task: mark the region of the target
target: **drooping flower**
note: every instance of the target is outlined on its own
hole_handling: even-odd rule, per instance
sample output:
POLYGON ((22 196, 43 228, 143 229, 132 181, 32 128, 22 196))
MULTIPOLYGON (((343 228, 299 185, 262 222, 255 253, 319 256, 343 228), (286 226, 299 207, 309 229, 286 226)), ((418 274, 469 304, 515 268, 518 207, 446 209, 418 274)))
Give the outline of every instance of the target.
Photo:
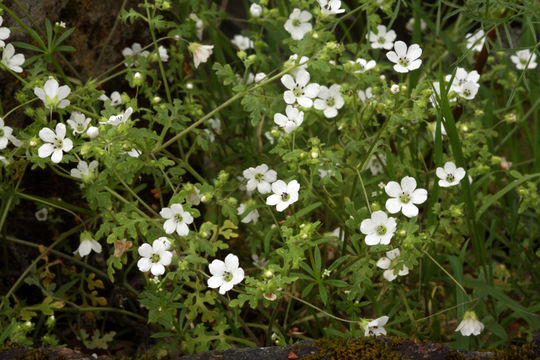
POLYGON ((463 336, 478 335, 482 332, 484 328, 484 324, 477 319, 477 314, 473 311, 466 311, 464 315, 463 319, 457 327, 455 331, 458 332, 459 330, 463 336))
POLYGON ((377 336, 382 335, 386 335, 387 333, 384 327, 387 323, 390 317, 386 316, 381 317, 371 321, 364 325, 363 325, 365 333, 364 334, 365 337, 372 335, 377 336))
POLYGON ((34 89, 34 93, 38 98, 42 100, 46 108, 52 109, 57 108, 63 108, 67 107, 71 103, 66 98, 71 92, 70 88, 66 85, 60 86, 56 79, 48 79, 45 83, 43 88, 35 87, 34 89))
POLYGON ((481 51, 484 45, 485 41, 485 35, 484 31, 481 29, 474 33, 467 33, 465 37, 466 41, 467 41, 466 48, 469 49, 479 52, 481 51))
POLYGON ((22 141, 16 138, 13 134, 13 130, 11 127, 7 126, 4 124, 4 120, 0 117, 0 149, 3 149, 7 147, 9 140, 14 146, 18 147, 22 145, 22 141))
POLYGON ((370 100, 373 96, 371 87, 369 87, 364 90, 358 90, 358 96, 363 103, 364 101, 364 103, 370 100))
POLYGON ((139 247, 138 252, 141 257, 136 264, 141 272, 146 272, 150 270, 154 276, 158 276, 164 274, 165 270, 165 266, 167 266, 171 263, 172 257, 172 253, 168 250, 171 245, 170 241, 165 237, 161 237, 153 241, 152 245, 145 243, 139 247))
POLYGON ((301 70, 296 73, 294 78, 289 74, 283 75, 281 79, 282 84, 288 89, 284 93, 284 101, 288 104, 294 104, 295 102, 304 107, 309 108, 313 106, 313 100, 318 94, 320 85, 315 83, 309 83, 310 79, 310 75, 306 70, 301 70))
POLYGON ((189 50, 192 54, 195 67, 196 69, 202 63, 206 63, 213 51, 213 45, 203 45, 195 42, 191 42, 188 48, 189 50))
POLYGON ((105 124, 115 126, 117 126, 127 121, 133 112, 133 111, 132 107, 130 107, 122 114, 110 116, 108 120, 104 122, 100 122, 100 124, 105 124))
POLYGON ((179 236, 187 236, 189 232, 189 229, 187 225, 193 223, 193 216, 188 212, 184 210, 181 204, 172 204, 170 208, 166 207, 161 210, 160 214, 163 218, 167 219, 164 224, 163 227, 166 233, 170 234, 176 231, 179 236))
POLYGON ((38 154, 40 158, 45 158, 51 155, 51 159, 54 163, 58 163, 62 160, 63 152, 68 152, 73 148, 73 143, 71 139, 65 138, 66 132, 66 128, 64 124, 60 123, 56 125, 56 132, 55 132, 49 128, 42 128, 39 132, 39 136, 45 143, 38 150, 38 154))
POLYGON ((346 10, 341 8, 341 1, 339 0, 318 0, 318 2, 321 8, 321 14, 325 16, 339 14, 345 12, 345 11, 346 10))
POLYGON ((383 48, 384 49, 389 50, 393 48, 394 42, 397 36, 394 30, 387 30, 386 26, 382 25, 377 25, 377 33, 370 32, 369 36, 369 40, 371 43, 371 47, 375 49, 383 48))
POLYGON ((110 105, 113 106, 121 105, 122 103, 122 99, 121 94, 117 91, 113 91, 111 94, 110 99, 106 94, 102 94, 98 99, 104 102, 111 100, 110 101, 110 105))
POLYGON ((367 245, 371 246, 380 244, 384 245, 388 245, 392 237, 396 230, 396 223, 395 218, 386 216, 388 215, 383 211, 379 210, 371 213, 371 218, 365 219, 361 222, 360 231, 366 235, 365 241, 367 245))
POLYGON ((142 51, 142 47, 139 42, 134 42, 131 47, 127 47, 122 50, 122 54, 126 59, 127 61, 123 62, 126 67, 134 65, 138 65, 138 63, 134 58, 138 55, 145 57, 149 55, 149 51, 143 50, 145 51, 142 51))
MULTIPOLYGON (((4 40, 8 39, 10 35, 10 29, 6 27, 0 27, 0 48, 5 46, 5 44, 4 40)), ((1 15, 0 17, 0 26, 1 26, 3 22, 3 18, 1 15)))
POLYGON ((307 71, 308 64, 309 58, 306 56, 301 56, 299 60, 298 58, 298 54, 294 54, 289 57, 288 61, 300 65, 289 72, 293 75, 292 76, 296 77, 296 75, 300 70, 304 70, 307 71))
POLYGON ((358 58, 354 61, 350 60, 349 63, 351 63, 355 69, 359 69, 354 71, 354 73, 363 73, 375 67, 377 65, 376 64, 375 60, 367 60, 362 58, 358 58))
POLYGON ((257 188, 260 194, 265 194, 270 192, 272 188, 270 184, 277 180, 277 173, 275 170, 269 169, 266 164, 262 164, 255 167, 256 168, 251 167, 243 171, 244 178, 248 180, 246 187, 246 191, 253 191, 257 188))
POLYGON ((253 41, 247 37, 239 34, 234 36, 234 37, 231 41, 239 50, 244 51, 254 47, 253 41))
POLYGON ((77 250, 75 250, 74 254, 78 254, 82 257, 88 255, 92 250, 97 253, 101 253, 102 249, 102 248, 101 244, 92 238, 91 234, 88 232, 82 232, 80 238, 80 244, 77 250))
POLYGON ((196 35, 199 41, 202 41, 204 26, 203 22, 195 13, 191 13, 190 15, 190 19, 195 22, 196 31, 196 35))
POLYGON ((386 166, 386 156, 381 154, 382 155, 373 155, 368 162, 366 168, 370 169, 371 172, 373 176, 374 176, 380 173, 383 173, 384 169, 384 166, 386 166))
POLYGON ((67 121, 67 123, 70 127, 72 130, 73 135, 77 134, 81 134, 85 132, 88 126, 91 121, 91 119, 86 117, 85 115, 77 111, 75 111, 71 113, 70 117, 67 121))
POLYGON ((15 47, 11 44, 7 44, 3 50, 1 62, 9 69, 16 73, 21 73, 23 70, 21 66, 25 61, 25 56, 22 54, 15 54, 15 47))
POLYGON ((237 210, 238 215, 242 217, 241 222, 244 223, 248 223, 252 222, 255 223, 257 222, 260 215, 257 209, 255 209, 251 211, 244 216, 247 207, 245 203, 241 203, 238 207, 237 210))
POLYGON ((394 181, 390 181, 385 187, 385 191, 391 198, 387 200, 385 205, 387 210, 392 214, 397 213, 400 211, 406 216, 410 218, 411 217, 417 216, 419 211, 416 205, 425 202, 427 198, 427 190, 421 188, 416 189, 417 184, 415 178, 406 175, 401 181, 401 185, 394 181))
POLYGON ((422 50, 418 44, 413 44, 409 47, 402 41, 396 41, 394 44, 394 51, 387 52, 386 56, 391 62, 395 63, 394 70, 401 73, 406 73, 413 70, 417 69, 421 66, 422 60, 418 58, 422 55, 422 50))
POLYGON ((215 259, 209 265, 209 270, 212 275, 207 281, 208 287, 213 288, 219 288, 219 293, 223 295, 228 291, 232 289, 234 285, 239 284, 244 278, 244 270, 239 265, 239 261, 238 257, 232 254, 228 254, 223 261, 215 259))
POLYGON ((289 19, 285 22, 284 26, 285 30, 291 34, 292 39, 297 40, 301 40, 304 36, 304 35, 312 30, 312 25, 309 21, 312 19, 312 14, 307 11, 294 8, 292 13, 290 14, 289 19))
POLYGON ((253 3, 252 3, 249 10, 252 17, 257 18, 261 16, 263 10, 261 6, 259 4, 253 3))
POLYGON ((444 167, 438 167, 436 170, 436 174, 440 179, 438 183, 440 187, 448 187, 457 185, 464 178, 465 174, 465 170, 461 167, 457 168, 453 162, 449 161, 444 164, 444 167))
POLYGON ((320 86, 318 95, 318 98, 314 100, 314 107, 318 110, 322 110, 326 118, 332 118, 338 115, 338 110, 342 108, 345 102, 340 92, 341 86, 337 84, 335 84, 328 88, 325 86, 320 86))
POLYGON ((99 164, 97 160, 92 160, 89 165, 86 161, 84 161, 80 160, 76 168, 71 169, 70 173, 72 177, 78 178, 84 180, 82 181, 87 181, 91 179, 94 175, 94 172, 98 165, 99 164))
POLYGON ((266 204, 271 206, 276 205, 276 211, 281 212, 287 208, 291 204, 298 200, 298 193, 300 188, 300 184, 295 180, 290 181, 288 184, 281 180, 277 180, 276 182, 272 183, 272 190, 273 194, 269 196, 266 200, 266 204))
POLYGON ((515 65, 517 69, 521 70, 528 69, 535 69, 538 65, 536 61, 537 57, 536 53, 531 53, 530 49, 521 50, 517 51, 515 55, 511 55, 510 57, 512 61, 515 65))
POLYGON ((295 107, 291 105, 287 105, 286 110, 286 116, 280 113, 276 113, 274 116, 274 122, 282 128, 283 128, 286 133, 290 133, 301 125, 303 121, 304 117, 304 112, 295 107))
POLYGON ((399 263, 395 260, 400 256, 400 250, 397 248, 386 252, 386 256, 379 259, 376 264, 378 267, 384 270, 383 276, 386 280, 391 281, 397 278, 397 276, 404 276, 408 275, 409 271, 408 267, 404 265, 401 266, 401 270, 399 270, 397 275, 395 273, 395 265, 393 266, 391 265, 399 263))

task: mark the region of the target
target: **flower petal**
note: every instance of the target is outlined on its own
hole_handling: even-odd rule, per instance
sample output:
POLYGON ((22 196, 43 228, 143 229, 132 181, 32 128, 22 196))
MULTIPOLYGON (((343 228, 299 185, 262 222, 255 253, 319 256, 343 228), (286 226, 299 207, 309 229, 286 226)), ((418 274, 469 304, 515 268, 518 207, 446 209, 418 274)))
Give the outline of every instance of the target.
POLYGON ((227 271, 231 272, 239 267, 239 261, 238 257, 231 253, 227 255, 224 260, 227 271))
POLYGON ((43 144, 38 150, 38 154, 40 158, 45 158, 49 156, 53 153, 54 149, 54 146, 51 144, 46 143, 48 144, 43 144))
POLYGON ((414 204, 410 203, 406 204, 403 204, 402 209, 401 209, 403 214, 408 217, 410 218, 418 215, 419 209, 414 204))
POLYGON ((387 200, 385 206, 388 212, 389 212, 392 214, 397 213, 401 210, 402 206, 402 203, 396 198, 391 198, 387 200))
POLYGON ((145 272, 149 271, 152 266, 152 263, 150 259, 146 257, 145 257, 138 260, 137 265, 139 269, 141 272, 145 272))
POLYGON ((138 252, 140 256, 148 258, 152 257, 153 253, 154 253, 151 245, 147 243, 145 243, 138 248, 138 252))
POLYGON ((413 177, 407 176, 405 176, 401 181, 401 187, 403 192, 410 194, 415 190, 417 186, 417 182, 416 181, 413 177))
POLYGON ((223 278, 220 276, 213 276, 207 280, 207 283, 208 287, 213 288, 217 288, 221 286, 224 282, 223 278))
POLYGON ((397 197, 401 195, 402 194, 402 190, 400 185, 396 182, 394 181, 390 181, 385 187, 385 191, 387 194, 388 195, 392 197, 397 197))
POLYGON ((213 260, 212 263, 209 264, 209 270, 212 275, 217 276, 223 276, 223 275, 226 270, 226 266, 224 262, 216 259, 217 260, 213 260))

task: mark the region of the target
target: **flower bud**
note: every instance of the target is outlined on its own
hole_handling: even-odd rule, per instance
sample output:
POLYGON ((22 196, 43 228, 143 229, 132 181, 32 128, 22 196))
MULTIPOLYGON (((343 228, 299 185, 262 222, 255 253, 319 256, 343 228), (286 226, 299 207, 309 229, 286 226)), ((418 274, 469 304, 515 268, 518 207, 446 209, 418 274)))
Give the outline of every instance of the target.
POLYGON ((402 238, 405 238, 407 234, 406 230, 405 230, 402 229, 398 231, 398 236, 402 238))
POLYGON ((264 272, 264 277, 268 279, 271 279, 272 278, 274 274, 272 270, 268 269, 264 272))
POLYGON ((96 138, 99 134, 99 130, 98 128, 94 126, 90 126, 86 132, 86 133, 91 139, 96 138))
POLYGON ((188 90, 192 90, 194 86, 193 85, 191 82, 187 82, 189 83, 186 83, 186 89, 188 90))
POLYGON ((261 6, 259 4, 253 3, 250 7, 250 13, 252 17, 257 18, 261 16, 263 10, 261 6))
POLYGON ((394 94, 395 94, 399 93, 400 89, 399 85, 395 84, 393 84, 390 89, 390 91, 394 94))
POLYGON ((133 83, 135 86, 139 86, 143 85, 144 81, 144 77, 143 76, 140 72, 136 72, 133 77, 133 83))

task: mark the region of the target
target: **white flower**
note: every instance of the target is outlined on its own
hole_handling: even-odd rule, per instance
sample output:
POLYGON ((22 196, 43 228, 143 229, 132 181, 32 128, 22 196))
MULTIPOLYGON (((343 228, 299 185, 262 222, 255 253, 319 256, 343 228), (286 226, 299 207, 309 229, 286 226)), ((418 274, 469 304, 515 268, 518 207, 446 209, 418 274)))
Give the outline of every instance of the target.
POLYGON ((257 187, 257 189, 261 194, 265 194, 270 192, 272 188, 270 184, 277 180, 277 172, 268 168, 267 164, 262 164, 254 168, 251 167, 243 171, 244 178, 248 180, 246 187, 246 191, 254 191, 257 187))
POLYGON ((388 215, 383 211, 379 210, 371 213, 371 218, 365 219, 361 222, 360 230, 363 234, 367 235, 365 239, 366 244, 370 246, 379 244, 388 245, 392 237, 396 230, 396 223, 395 218, 386 216, 388 215))
MULTIPOLYGON (((434 140, 435 140, 436 132, 436 122, 435 122, 428 124, 428 128, 430 128, 432 133, 433 139, 434 140)), ((441 137, 447 135, 446 130, 444 126, 443 122, 441 122, 441 137)))
POLYGON ((398 277, 396 276, 404 276, 408 275, 409 271, 408 267, 402 264, 401 270, 398 271, 398 275, 395 274, 394 271, 395 270, 392 265, 393 263, 397 263, 396 258, 398 258, 400 254, 400 250, 397 248, 386 252, 386 256, 379 259, 376 264, 378 267, 384 270, 383 276, 387 281, 392 281, 398 277))
POLYGON ((211 118, 207 120, 207 122, 215 133, 220 134, 221 132, 221 123, 220 119, 215 119, 211 118))
POLYGON ((315 83, 309 84, 310 79, 310 75, 306 70, 301 70, 296 73, 294 78, 288 74, 283 75, 281 79, 282 84, 288 89, 284 93, 284 101, 288 104, 293 104, 296 102, 300 105, 306 108, 312 107, 314 98, 318 95, 320 85, 315 83))
POLYGON ((0 119, 0 149, 3 149, 7 147, 8 143, 8 141, 10 141, 17 147, 21 146, 22 144, 23 143, 12 135, 13 130, 11 127, 4 125, 4 121, 1 117, 0 119))
POLYGON ((6 157, 0 155, 0 163, 1 161, 4 165, 8 165, 9 163, 7 159, 6 158, 6 157))
POLYGON ((255 82, 258 82, 264 79, 265 77, 266 79, 266 74, 262 72, 258 72, 260 73, 255 74, 254 79, 255 82))
POLYGON ((371 43, 371 47, 375 49, 383 48, 384 49, 389 50, 393 48, 394 42, 397 36, 394 30, 387 30, 386 26, 382 25, 377 25, 377 33, 370 32, 369 36, 369 40, 371 43))
POLYGON ((480 86, 478 83, 472 82, 471 83, 470 81, 465 83, 460 87, 458 91, 458 95, 463 98, 470 100, 474 98, 476 95, 478 91, 480 86))
POLYGON ((333 170, 329 169, 328 170, 318 168, 320 169, 317 169, 319 173, 320 178, 322 179, 328 176, 332 176, 334 174, 333 170))
POLYGON ((285 112, 286 112, 286 116, 280 113, 276 113, 274 116, 274 122, 278 125, 283 128, 286 133, 290 133, 302 124, 304 117, 304 112, 295 107, 291 105, 287 105, 285 112))
MULTIPOLYGON (((252 222, 255 223, 257 222, 260 215, 257 209, 255 209, 251 211, 241 219, 242 224, 243 223, 248 223, 252 222)), ((237 208, 238 215, 241 216, 245 213, 246 209, 246 205, 247 204, 243 203, 237 208)))
POLYGON ((363 73, 375 67, 377 65, 376 64, 375 60, 367 60, 362 58, 358 58, 354 61, 349 61, 353 66, 355 68, 359 68, 359 70, 355 70, 354 73, 363 73))
POLYGON ((23 70, 21 66, 25 61, 25 56, 22 54, 15 54, 15 50, 12 44, 7 44, 2 53, 2 58, 1 62, 8 68, 14 72, 21 73, 23 70))
POLYGON ((394 70, 401 73, 406 73, 413 70, 417 69, 421 66, 422 60, 419 59, 422 53, 422 50, 418 44, 413 44, 409 47, 402 41, 396 41, 394 44, 394 51, 389 51, 386 55, 390 61, 395 63, 394 70))
POLYGON ((93 176, 94 172, 98 165, 98 161, 94 160, 89 163, 88 165, 86 161, 79 161, 77 168, 73 168, 70 172, 72 177, 73 177, 85 180, 85 179, 89 179, 93 176))
POLYGON ((455 331, 460 331, 463 336, 478 335, 482 332, 484 328, 484 324, 478 320, 476 315, 474 311, 466 311, 464 315, 463 319, 457 327, 455 331))
POLYGON ((341 9, 341 1, 339 0, 318 0, 318 2, 321 7, 321 13, 325 16, 342 13, 345 12, 345 9, 341 9))
POLYGON ((164 224, 163 227, 166 233, 170 234, 176 231, 179 236, 187 236, 189 232, 189 229, 187 225, 192 223, 193 219, 192 215, 188 212, 184 211, 181 204, 174 204, 169 208, 164 208, 160 211, 160 215, 164 218, 167 219, 164 224))
POLYGON ((298 58, 298 54, 294 54, 289 57, 288 61, 293 63, 294 64, 298 64, 299 66, 294 69, 289 72, 294 76, 301 70, 307 70, 309 58, 306 56, 301 56, 299 60, 298 58))
POLYGON ((202 63, 206 63, 210 55, 212 54, 214 45, 204 45, 194 42, 189 45, 188 49, 192 54, 195 67, 196 68, 202 63))
POLYGON ((204 25, 202 21, 195 13, 191 13, 189 18, 195 22, 195 26, 197 30, 196 35, 200 42, 202 39, 203 35, 204 25))
POLYGON ((207 281, 208 286, 211 288, 219 288, 219 293, 223 295, 228 291, 232 289, 234 285, 240 283, 244 278, 244 270, 239 267, 239 261, 238 257, 232 254, 228 254, 225 258, 225 261, 215 259, 209 265, 209 270, 212 275, 207 281))
POLYGON ((86 132, 86 133, 91 139, 96 138, 99 134, 99 130, 98 128, 94 126, 90 126, 86 132))
POLYGON ((291 204, 298 200, 298 193, 300 188, 300 184, 295 180, 290 181, 288 184, 281 180, 277 180, 276 182, 272 183, 271 189, 274 194, 270 195, 266 200, 266 205, 276 205, 276 211, 281 212, 287 208, 291 204))
POLYGON ((373 335, 377 336, 382 335, 386 335, 387 333, 384 327, 387 323, 390 317, 386 316, 381 316, 383 317, 378 318, 367 323, 364 327, 365 332, 364 336, 368 336, 373 335))
POLYGON ((338 115, 338 110, 342 108, 344 104, 344 100, 340 92, 341 86, 337 84, 335 84, 328 88, 325 86, 320 86, 318 95, 318 98, 314 100, 314 107, 318 110, 323 110, 324 114, 326 118, 332 118, 338 115))
POLYGON ((86 131, 87 128, 91 120, 90 118, 86 118, 86 116, 79 112, 75 111, 71 113, 70 117, 67 121, 67 123, 70 127, 72 129, 72 133, 75 135, 76 134, 80 134, 86 131))
POLYGON ((485 35, 484 31, 481 29, 474 33, 467 33, 465 37, 466 41, 467 41, 466 48, 469 49, 480 52, 482 49, 484 45, 485 41, 485 35))
POLYGON ((80 244, 78 248, 74 253, 74 254, 78 254, 82 257, 88 255, 92 250, 97 253, 101 253, 102 249, 102 246, 96 240, 92 239, 91 234, 87 232, 83 232, 81 235, 80 240, 80 244))
POLYGON ((66 28, 66 23, 63 21, 59 21, 61 22, 55 22, 55 26, 57 26, 64 29, 66 28))
MULTIPOLYGON (((459 67, 456 69, 456 73, 453 79, 451 85, 451 89, 457 91, 461 87, 467 82, 478 83, 480 77, 479 73, 475 70, 471 71, 472 72, 468 72, 463 68, 459 67)), ((448 82, 452 79, 452 75, 448 75, 445 77, 445 81, 448 82)))
POLYGON ((452 162, 447 162, 444 164, 444 168, 440 167, 436 168, 436 174, 440 179, 438 183, 440 187, 448 187, 456 185, 464 178, 465 174, 465 170, 462 168, 456 168, 456 165, 452 162))
POLYGON ((399 93, 400 89, 400 86, 396 84, 393 84, 390 89, 390 90, 392 94, 396 94, 399 93))
POLYGON ((35 212, 35 217, 37 220, 42 222, 47 220, 48 216, 48 212, 47 208, 43 208, 35 212))
POLYGON ((536 63, 537 55, 533 53, 528 49, 517 51, 515 55, 510 56, 511 60, 515 64, 516 68, 520 70, 529 69, 535 69, 538 64, 536 63))
POLYGON ((135 148, 132 148, 131 150, 127 152, 127 155, 133 158, 138 158, 142 153, 141 151, 135 148))
POLYGON ((52 109, 53 108, 63 108, 67 107, 71 102, 65 98, 70 94, 71 90, 67 85, 60 86, 56 79, 48 79, 45 83, 43 88, 35 87, 34 89, 34 93, 38 98, 42 100, 46 108, 52 109))
MULTIPOLYGON (((149 55, 149 51, 142 51, 142 48, 139 42, 134 42, 131 47, 127 47, 122 50, 122 55, 127 59, 136 55, 140 55, 144 57, 145 57, 149 55)), ((139 63, 135 60, 131 59, 130 58, 128 63, 128 61, 124 62, 125 66, 137 65, 139 63)))
POLYGON ((112 106, 116 106, 122 104, 122 100, 121 95, 118 91, 113 91, 111 94, 110 99, 106 94, 102 94, 98 99, 105 102, 109 100, 110 100, 110 105, 112 106))
POLYGON ((158 48, 158 53, 162 62, 168 62, 169 58, 169 56, 167 50, 164 46, 160 45, 158 48))
POLYGON ((415 179, 413 177, 405 176, 401 181, 401 185, 394 181, 390 181, 385 187, 385 191, 391 198, 387 200, 385 205, 387 210, 392 214, 399 212, 401 210, 404 215, 410 218, 418 215, 419 210, 414 204, 421 204, 427 200, 427 190, 421 188, 416 189, 417 184, 415 179))
MULTIPOLYGON (((0 48, 5 46, 5 42, 2 40, 6 40, 10 35, 10 29, 6 27, 0 27, 0 48)), ((0 24, 1 26, 3 22, 3 18, 4 17, 0 16, 0 24)))
POLYGON ((131 115, 133 111, 132 107, 130 107, 122 114, 110 116, 108 120, 104 122, 100 122, 100 124, 105 124, 110 125, 117 126, 127 121, 131 115))
POLYGON ((60 123, 56 125, 56 133, 49 128, 42 128, 39 132, 39 137, 46 143, 42 145, 38 150, 38 154, 40 158, 45 158, 51 155, 51 159, 54 163, 58 163, 62 160, 63 152, 68 152, 73 148, 73 143, 71 139, 65 137, 66 132, 66 128, 64 124, 60 123))
POLYGON ((373 155, 368 162, 367 166, 365 167, 369 168, 373 176, 374 176, 380 173, 383 173, 384 169, 384 166, 386 166, 386 159, 385 155, 378 155, 380 156, 373 155))
MULTIPOLYGON (((406 25, 406 29, 411 32, 414 30, 415 20, 414 18, 410 18, 407 23, 406 25)), ((420 19, 420 29, 422 32, 426 30, 427 25, 425 21, 422 19, 420 19)))
POLYGON ((366 102, 373 97, 372 90, 372 88, 370 87, 366 88, 368 89, 358 91, 358 96, 362 102, 366 102))
POLYGON ((233 44, 239 48, 239 50, 243 51, 254 47, 253 41, 248 38, 248 37, 241 35, 235 35, 233 39, 231 41, 233 44))
POLYGON ((251 4, 251 5, 249 10, 251 15, 251 16, 257 18, 261 16, 263 10, 261 6, 258 4, 255 3, 251 4))
POLYGON ((312 30, 312 26, 309 22, 313 16, 308 11, 297 9, 299 8, 294 8, 292 13, 290 14, 289 19, 285 22, 284 26, 285 30, 291 34, 292 39, 297 40, 301 40, 304 36, 304 35, 312 30))
POLYGON ((171 262, 172 258, 172 254, 169 250, 171 243, 166 237, 160 237, 153 242, 152 246, 147 243, 144 244, 139 247, 138 252, 141 257, 138 261, 137 266, 141 272, 146 272, 150 270, 152 274, 156 276, 164 274, 166 265, 167 267, 171 262))

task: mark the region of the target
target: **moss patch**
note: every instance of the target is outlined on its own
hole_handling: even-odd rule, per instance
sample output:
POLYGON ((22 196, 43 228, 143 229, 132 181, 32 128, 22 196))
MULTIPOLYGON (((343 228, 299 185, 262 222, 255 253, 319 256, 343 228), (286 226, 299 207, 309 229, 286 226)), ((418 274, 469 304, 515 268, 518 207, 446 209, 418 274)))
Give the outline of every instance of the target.
POLYGON ((385 341, 379 340, 372 337, 366 337, 364 338, 358 338, 347 340, 336 338, 323 338, 316 341, 315 343, 321 350, 320 354, 310 355, 304 358, 304 360, 321 360, 325 358, 333 360, 351 360, 355 359, 370 360, 378 360, 382 359, 391 360, 405 360, 402 356, 392 350, 385 341))

